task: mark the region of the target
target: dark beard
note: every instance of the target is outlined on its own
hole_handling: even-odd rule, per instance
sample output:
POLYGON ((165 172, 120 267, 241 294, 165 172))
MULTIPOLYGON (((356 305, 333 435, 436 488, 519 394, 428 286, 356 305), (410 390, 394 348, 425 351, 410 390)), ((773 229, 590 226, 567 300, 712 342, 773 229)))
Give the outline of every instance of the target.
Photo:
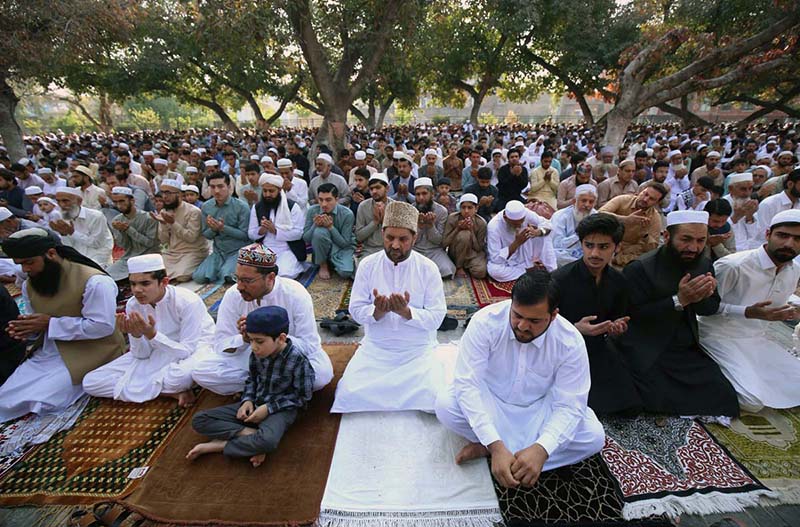
POLYGON ((60 263, 56 262, 45 257, 44 260, 44 268, 41 272, 34 276, 32 275, 28 277, 31 287, 42 296, 51 297, 56 295, 59 289, 62 267, 60 263))
POLYGON ((676 249, 672 244, 671 240, 669 243, 664 246, 667 252, 674 261, 678 263, 681 269, 687 269, 694 265, 703 255, 702 251, 698 252, 696 256, 693 259, 689 260, 684 259, 682 255, 676 249))
POLYGON ((263 196, 261 200, 266 209, 268 216, 272 212, 277 210, 281 201, 281 197, 279 193, 275 198, 268 199, 263 196))
POLYGON ((169 204, 165 202, 163 203, 164 209, 169 210, 173 210, 177 209, 180 204, 180 200, 176 199, 174 202, 169 204))
POLYGON ((426 204, 422 204, 416 203, 415 205, 418 211, 423 214, 432 211, 433 207, 432 201, 426 204))

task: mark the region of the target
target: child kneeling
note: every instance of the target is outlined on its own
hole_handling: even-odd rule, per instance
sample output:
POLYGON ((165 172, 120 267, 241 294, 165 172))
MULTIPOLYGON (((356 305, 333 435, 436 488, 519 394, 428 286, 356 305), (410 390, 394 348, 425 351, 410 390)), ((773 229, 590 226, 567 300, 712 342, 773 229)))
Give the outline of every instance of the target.
POLYGON ((276 306, 260 307, 248 314, 245 324, 246 333, 245 341, 249 341, 252 351, 249 361, 249 375, 246 381, 241 403, 235 403, 199 412, 193 418, 192 425, 195 431, 213 439, 209 442, 197 444, 187 455, 187 459, 192 460, 204 454, 218 452, 231 457, 247 457, 255 468, 264 461, 266 454, 275 450, 287 429, 295 420, 299 410, 304 408, 311 398, 314 380, 314 372, 307 358, 295 347, 287 336, 289 329, 288 313, 284 308, 276 306))

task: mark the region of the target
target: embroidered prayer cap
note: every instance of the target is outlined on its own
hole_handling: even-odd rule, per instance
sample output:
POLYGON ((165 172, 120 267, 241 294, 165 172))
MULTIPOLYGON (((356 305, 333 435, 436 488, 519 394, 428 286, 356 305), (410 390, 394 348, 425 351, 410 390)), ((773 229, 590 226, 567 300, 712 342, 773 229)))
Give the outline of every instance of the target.
POLYGON ((259 243, 254 243, 240 249, 238 254, 237 263, 243 265, 261 268, 270 268, 275 267, 277 259, 276 254, 270 249, 259 243))
POLYGON ((286 158, 282 158, 277 161, 277 167, 280 168, 291 168, 292 166, 292 161, 286 158))
POLYGON ((260 160, 260 163, 264 163, 268 162, 271 163, 273 162, 272 158, 268 155, 264 155, 260 160))
POLYGON ((415 181, 414 188, 426 186, 432 188, 433 186, 433 181, 428 177, 422 177, 420 178, 419 178, 415 181))
POLYGON ((78 165, 74 170, 74 171, 90 177, 92 176, 91 170, 89 168, 82 165, 78 165))
POLYGON ((0 207, 0 222, 2 222, 12 217, 13 215, 8 208, 4 207, 0 207))
POLYGON ((630 159, 625 159, 618 164, 619 168, 623 168, 624 166, 631 165, 635 167, 635 161, 630 159))
POLYGON ((182 185, 180 189, 184 192, 193 192, 198 194, 200 193, 198 187, 195 185, 182 185))
POLYGON ((320 153, 316 158, 317 161, 323 161, 329 164, 333 164, 333 160, 331 156, 329 154, 325 153, 320 153))
POLYGON ((386 174, 381 172, 382 173, 375 173, 371 175, 367 183, 371 185, 374 181, 378 181, 382 183, 386 186, 388 186, 389 182, 388 178, 386 174))
POLYGON ((176 180, 172 179, 163 179, 158 187, 162 188, 167 187, 180 191, 182 187, 180 183, 176 180))
POLYGON ((715 150, 711 150, 706 154, 706 158, 712 157, 717 158, 721 158, 721 154, 717 151, 715 150))
POLYGON ((676 211, 670 212, 667 216, 667 227, 683 224, 702 224, 707 225, 709 216, 708 212, 691 210, 683 210, 681 211, 676 211))
POLYGON ((161 158, 157 158, 153 160, 153 163, 156 165, 164 165, 164 166, 168 165, 168 160, 161 158))
POLYGON ((365 160, 366 158, 366 152, 360 150, 355 152, 354 157, 357 160, 365 160))
POLYGON ((42 194, 43 192, 41 188, 37 186, 30 186, 25 189, 25 194, 26 196, 30 196, 38 194, 42 194))
POLYGON ((208 160, 204 162, 204 166, 207 167, 214 167, 219 166, 219 164, 217 160, 213 159, 212 160, 208 160))
POLYGON ((466 193, 461 196, 458 202, 459 207, 464 203, 472 203, 477 205, 478 203, 478 199, 476 195, 471 193, 466 193))
POLYGON ((133 196, 133 192, 131 188, 127 187, 119 186, 115 186, 112 190, 112 194, 120 195, 133 196))
POLYGON ((576 197, 580 195, 588 193, 593 195, 596 197, 598 196, 596 187, 590 184, 583 184, 576 187, 575 194, 576 197))
POLYGON ((52 174, 53 174, 53 170, 48 167, 42 167, 44 168, 40 168, 37 172, 39 175, 52 174))
POLYGON ((73 187, 69 187, 63 186, 65 187, 58 187, 56 191, 56 195, 61 194, 66 194, 77 197, 82 198, 83 196, 81 190, 77 188, 73 187))
POLYGON ((162 256, 159 254, 146 254, 129 258, 127 262, 129 274, 152 272, 161 270, 165 270, 165 265, 162 256))
POLYGON ((268 306, 260 307, 252 311, 247 315, 246 322, 246 331, 252 333, 271 335, 288 330, 289 322, 288 312, 284 307, 274 306, 268 306))
POLYGON ((506 205, 504 212, 505 217, 510 220, 515 221, 519 220, 524 218, 526 214, 526 210, 524 206, 520 201, 516 200, 510 200, 506 205))
POLYGON ((728 178, 728 185, 732 185, 737 183, 746 182, 753 182, 753 177, 752 173, 748 172, 738 173, 731 174, 728 178))
POLYGON ((46 251, 59 245, 56 239, 43 229, 38 227, 34 228, 24 229, 11 234, 2 244, 3 252, 10 258, 30 258, 43 255, 46 251))
POLYGON ((413 205, 408 203, 399 201, 391 201, 386 205, 382 227, 404 228, 416 234, 418 226, 419 212, 413 205))
POLYGON ((276 187, 282 189, 284 182, 283 177, 279 175, 266 173, 262 173, 259 178, 258 184, 262 186, 268 184, 276 187))
POLYGON ((424 151, 424 155, 427 157, 429 155, 433 155, 438 157, 438 153, 435 149, 431 148, 429 148, 424 151))
POLYGON ((795 224, 800 223, 800 209, 788 209, 775 214, 770 222, 770 228, 780 224, 794 223, 795 224))

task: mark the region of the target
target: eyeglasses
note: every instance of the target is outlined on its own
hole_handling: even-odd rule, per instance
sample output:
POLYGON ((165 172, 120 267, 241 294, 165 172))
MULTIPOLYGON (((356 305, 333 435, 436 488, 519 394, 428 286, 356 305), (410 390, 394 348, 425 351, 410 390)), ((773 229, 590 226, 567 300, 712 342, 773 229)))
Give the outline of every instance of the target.
POLYGON ((242 283, 246 285, 250 285, 256 283, 260 279, 259 277, 253 278, 242 278, 238 276, 235 276, 236 281, 240 283, 242 283))

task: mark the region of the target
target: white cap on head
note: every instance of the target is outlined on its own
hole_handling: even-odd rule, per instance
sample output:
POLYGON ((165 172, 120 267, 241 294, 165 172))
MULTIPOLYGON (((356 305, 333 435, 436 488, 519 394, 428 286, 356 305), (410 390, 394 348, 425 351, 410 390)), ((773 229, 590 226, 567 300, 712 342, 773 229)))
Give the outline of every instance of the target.
POLYGON ((721 158, 721 154, 717 151, 715 150, 711 150, 706 154, 706 158, 713 157, 717 158, 721 158))
POLYGON ((438 153, 435 149, 429 148, 424 151, 424 155, 427 157, 429 155, 433 155, 438 157, 438 153))
POLYGON ((129 258, 127 262, 129 274, 151 272, 162 270, 165 270, 165 265, 162 256, 159 254, 146 254, 129 258))
POLYGON ((298 169, 294 169, 293 172, 294 175, 302 178, 304 177, 304 173, 302 170, 298 169))
POLYGON ((384 184, 388 186, 389 182, 388 177, 386 173, 380 172, 382 173, 375 173, 370 176, 368 183, 370 184, 374 181, 380 181, 384 183, 384 184))
POLYGON ((284 182, 283 177, 279 175, 266 173, 262 173, 259 178, 258 183, 259 185, 263 185, 268 184, 276 187, 282 189, 284 182))
POLYGON ((476 195, 471 193, 466 193, 461 196, 458 202, 459 207, 461 206, 460 205, 466 202, 472 203, 477 205, 478 203, 478 199, 476 195))
POLYGON ((504 212, 505 217, 510 220, 514 221, 522 219, 526 216, 526 210, 524 205, 520 201, 516 200, 512 200, 507 203, 504 212))
POLYGON ((53 199, 49 197, 45 196, 44 196, 37 198, 37 204, 42 202, 46 202, 51 204, 55 206, 57 206, 57 202, 53 199))
POLYGON ((422 178, 417 178, 414 185, 415 188, 423 186, 433 187, 433 181, 428 177, 420 177, 422 178))
POLYGON ((375 156, 375 150, 371 148, 367 148, 366 150, 366 154, 375 156))
POLYGON ((150 150, 146 150, 148 151, 143 151, 142 154, 144 156, 154 156, 154 152, 150 150))
POLYGON ((168 165, 168 160, 161 158, 157 158, 152 162, 156 165, 168 165))
POLYGON ((502 153, 503 153, 501 149, 497 149, 497 148, 492 150, 492 156, 497 155, 497 154, 502 155, 502 153))
POLYGON ((115 186, 112 190, 112 194, 122 195, 133 196, 133 192, 131 188, 127 187, 119 186, 115 186))
POLYGON ((37 186, 30 186, 25 189, 25 195, 28 196, 39 194, 42 194, 43 192, 41 188, 37 186))
POLYGON ((709 213, 704 211, 686 210, 676 211, 670 212, 667 216, 667 227, 682 224, 702 224, 707 225, 709 216, 709 213))
POLYGON ((181 190, 185 192, 186 191, 190 191, 199 194, 200 192, 197 186, 192 184, 188 185, 182 185, 181 190))
POLYGON ((61 194, 66 194, 77 197, 82 198, 83 196, 81 190, 77 188, 73 187, 69 187, 63 186, 65 187, 58 187, 56 191, 56 195, 61 194))
POLYGON ((271 162, 273 162, 272 158, 268 155, 264 155, 264 156, 260 158, 260 163, 271 162))
POLYGON ((761 152, 763 153, 758 154, 756 158, 756 161, 767 160, 772 160, 772 156, 769 153, 765 152, 761 152))
POLYGON ((279 154, 279 151, 274 147, 270 147, 269 149, 268 147, 268 152, 272 152, 276 154, 279 154))
POLYGON ((0 207, 0 222, 2 222, 12 217, 13 215, 9 209, 5 207, 0 207))
POLYGON ((208 160, 204 162, 204 166, 207 167, 215 167, 219 165, 218 161, 214 159, 210 160, 208 160))
POLYGON ((776 225, 786 223, 800 223, 800 209, 788 209, 775 214, 770 222, 770 228, 776 225))
POLYGON ((25 157, 18 159, 17 163, 27 167, 28 164, 30 164, 30 159, 26 157, 25 157))
POLYGON ((785 155, 790 156, 794 156, 793 152, 788 150, 784 150, 779 153, 777 157, 781 157, 785 155))
POLYGON ((325 162, 329 164, 333 164, 333 160, 332 158, 329 154, 325 153, 321 153, 317 156, 316 160, 320 160, 325 162))
POLYGON ((53 172, 50 168, 46 167, 42 168, 41 168, 36 172, 40 175, 49 174, 53 174, 53 172))
POLYGON ((365 160, 366 158, 366 152, 359 150, 354 153, 354 158, 357 160, 365 160))
POLYGON ((669 152, 668 157, 668 158, 672 159, 671 158, 677 155, 682 155, 682 152, 679 150, 673 150, 669 152))
POLYGON ((728 185, 731 185, 743 182, 753 182, 753 177, 752 173, 748 172, 738 173, 731 174, 728 178, 728 185))
POLYGON ((291 168, 292 166, 292 162, 290 159, 286 158, 282 158, 277 160, 277 167, 280 168, 291 168))
POLYGON ((589 193, 597 197, 598 194, 595 186, 590 184, 583 184, 576 187, 575 194, 576 197, 582 194, 589 193))
POLYGON ((163 179, 160 184, 158 188, 168 187, 172 188, 176 190, 181 190, 181 185, 177 180, 171 179, 163 179))
POLYGON ((185 171, 188 173, 197 173, 198 171, 197 167, 192 166, 188 166, 185 171))
POLYGON ((403 152, 399 150, 397 150, 393 152, 393 159, 398 160, 402 159, 406 159, 406 154, 403 152))
POLYGON ((202 147, 197 149, 200 154, 203 154, 207 152, 207 149, 202 147))
POLYGON ((260 161, 260 156, 257 155, 257 154, 253 154, 248 158, 252 161, 260 161))

